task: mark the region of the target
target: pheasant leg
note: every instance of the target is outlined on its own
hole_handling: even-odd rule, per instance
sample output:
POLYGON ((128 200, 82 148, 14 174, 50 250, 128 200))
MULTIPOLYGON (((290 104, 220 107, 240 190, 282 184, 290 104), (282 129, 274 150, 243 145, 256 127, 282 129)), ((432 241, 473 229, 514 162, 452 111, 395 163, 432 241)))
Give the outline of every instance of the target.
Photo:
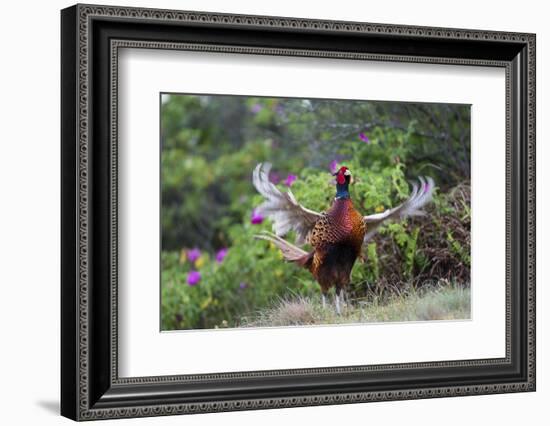
POLYGON ((335 297, 335 301, 336 313, 339 315, 341 315, 340 301, 340 297, 338 293, 337 293, 335 297))

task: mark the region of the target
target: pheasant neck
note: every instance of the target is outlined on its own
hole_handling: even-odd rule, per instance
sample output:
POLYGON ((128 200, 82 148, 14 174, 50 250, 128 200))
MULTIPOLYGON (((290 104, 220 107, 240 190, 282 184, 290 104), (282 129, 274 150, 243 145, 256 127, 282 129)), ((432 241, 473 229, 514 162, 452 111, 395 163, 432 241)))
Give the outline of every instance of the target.
POLYGON ((341 199, 350 198, 349 189, 349 185, 350 184, 347 183, 343 184, 337 184, 336 200, 337 199, 341 199))

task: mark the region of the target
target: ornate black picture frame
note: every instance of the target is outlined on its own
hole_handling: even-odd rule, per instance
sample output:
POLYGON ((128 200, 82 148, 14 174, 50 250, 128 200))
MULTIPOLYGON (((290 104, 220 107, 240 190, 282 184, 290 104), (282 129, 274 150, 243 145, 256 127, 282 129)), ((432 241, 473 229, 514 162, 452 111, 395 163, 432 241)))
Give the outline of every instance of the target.
POLYGON ((517 33, 284 18, 83 5, 76 5, 61 12, 62 88, 62 181, 61 386, 61 414, 75 420, 83 420, 255 409, 529 391, 535 391, 535 35, 517 33), (421 363, 373 365, 175 376, 122 378, 118 377, 117 328, 117 54, 120 47, 172 49, 365 60, 504 67, 506 74, 506 177, 506 258, 506 354, 505 358, 421 363))

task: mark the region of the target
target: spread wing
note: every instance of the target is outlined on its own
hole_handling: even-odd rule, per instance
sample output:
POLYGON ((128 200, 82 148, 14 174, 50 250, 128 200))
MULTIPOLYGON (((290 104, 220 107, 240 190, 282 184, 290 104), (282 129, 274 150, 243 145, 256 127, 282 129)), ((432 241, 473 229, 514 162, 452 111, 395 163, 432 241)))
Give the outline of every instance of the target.
POLYGON ((293 229, 296 233, 296 244, 304 244, 307 235, 314 226, 318 219, 322 218, 321 214, 306 208, 298 203, 290 189, 286 192, 281 192, 274 184, 269 181, 269 173, 272 165, 268 163, 260 163, 256 167, 253 173, 253 184, 257 190, 265 199, 264 203, 257 207, 256 212, 262 216, 267 217, 273 221, 273 232, 278 236, 283 236, 293 229))
POLYGON ((420 216, 425 214, 421 208, 431 201, 433 193, 435 187, 433 179, 420 177, 420 187, 414 182, 412 191, 408 199, 403 203, 396 207, 392 208, 380 213, 362 217, 367 225, 367 231, 364 238, 364 242, 368 241, 377 231, 380 226, 386 222, 400 220, 408 216, 420 216))

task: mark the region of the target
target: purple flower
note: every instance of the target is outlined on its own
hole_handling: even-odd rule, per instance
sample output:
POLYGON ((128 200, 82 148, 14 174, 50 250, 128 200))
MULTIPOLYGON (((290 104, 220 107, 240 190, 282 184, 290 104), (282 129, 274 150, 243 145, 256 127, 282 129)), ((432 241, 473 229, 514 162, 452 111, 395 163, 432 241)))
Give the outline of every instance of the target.
POLYGON ((295 181, 297 180, 297 176, 292 174, 289 174, 285 180, 284 183, 286 186, 291 187, 294 182, 295 181))
POLYGON ((240 290, 243 290, 247 288, 249 286, 244 282, 240 282, 239 287, 240 290))
POLYGON ((194 286, 199 283, 201 279, 201 275, 200 272, 196 271, 191 271, 188 273, 187 280, 187 284, 190 286, 194 286))
POLYGON ((222 263, 228 252, 228 250, 227 248, 223 248, 219 250, 216 255, 216 259, 217 263, 222 263))
POLYGON ((370 141, 367 135, 364 135, 366 134, 362 132, 360 133, 359 134, 359 139, 364 142, 368 144, 370 144, 370 141))
POLYGON ((255 114, 259 113, 262 109, 262 105, 257 103, 258 104, 254 104, 251 108, 251 112, 255 114))
POLYGON ((332 160, 330 163, 329 168, 332 175, 338 171, 338 161, 336 160, 332 160))
POLYGON ((262 215, 256 212, 256 210, 255 208, 252 212, 251 217, 251 222, 253 225, 260 224, 263 222, 264 218, 262 215))
POLYGON ((201 256, 201 252, 198 248, 194 248, 190 250, 189 250, 187 254, 188 259, 193 263, 201 256))

